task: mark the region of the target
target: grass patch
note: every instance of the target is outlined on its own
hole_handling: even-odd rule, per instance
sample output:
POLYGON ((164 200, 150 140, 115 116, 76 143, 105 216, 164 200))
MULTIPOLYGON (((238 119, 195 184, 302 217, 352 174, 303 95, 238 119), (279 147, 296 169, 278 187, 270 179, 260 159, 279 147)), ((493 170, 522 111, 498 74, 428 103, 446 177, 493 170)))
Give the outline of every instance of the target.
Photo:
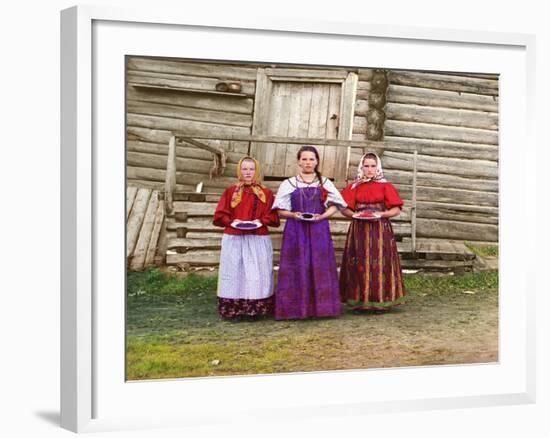
POLYGON ((153 269, 142 273, 128 272, 127 320, 127 372, 129 380, 188 377, 257 374, 447 363, 471 363, 472 353, 488 351, 487 356, 479 356, 479 362, 491 361, 497 344, 498 320, 498 272, 484 272, 455 276, 406 275, 407 303, 383 315, 366 314, 357 315, 344 308, 341 317, 290 321, 275 321, 268 317, 254 322, 233 323, 221 319, 217 312, 216 278, 192 275, 179 279, 174 275, 153 269), (479 347, 489 343, 491 348, 479 347))
POLYGON ((472 252, 480 257, 498 257, 498 245, 483 245, 475 244, 471 242, 464 242, 465 244, 472 252))

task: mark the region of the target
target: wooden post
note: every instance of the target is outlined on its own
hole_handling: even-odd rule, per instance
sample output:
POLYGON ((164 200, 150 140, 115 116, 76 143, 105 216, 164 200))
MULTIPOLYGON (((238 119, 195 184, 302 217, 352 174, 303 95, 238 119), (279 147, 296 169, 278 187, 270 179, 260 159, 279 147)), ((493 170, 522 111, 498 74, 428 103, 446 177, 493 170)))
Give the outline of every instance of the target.
POLYGON ((165 181, 165 204, 167 213, 171 214, 173 207, 173 194, 176 189, 176 136, 171 136, 169 143, 167 165, 165 181))
POLYGON ((412 253, 413 257, 416 257, 416 213, 417 203, 416 199, 417 183, 417 150, 415 150, 413 156, 413 172, 412 195, 411 218, 411 233, 412 253))

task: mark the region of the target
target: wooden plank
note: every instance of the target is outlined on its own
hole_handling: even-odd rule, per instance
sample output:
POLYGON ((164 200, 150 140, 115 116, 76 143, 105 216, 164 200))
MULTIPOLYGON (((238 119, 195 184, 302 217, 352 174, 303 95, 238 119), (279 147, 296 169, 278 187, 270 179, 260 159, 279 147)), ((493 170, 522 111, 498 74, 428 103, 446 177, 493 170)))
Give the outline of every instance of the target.
POLYGON ((159 200, 157 208, 154 219, 153 228, 151 233, 151 237, 148 245, 145 259, 144 263, 144 267, 148 267, 155 264, 155 257, 157 253, 158 243, 159 245, 159 239, 164 222, 164 204, 165 200, 159 200))
MULTIPOLYGON (((260 68, 257 70, 256 89, 256 95, 254 101, 254 112, 252 130, 253 136, 266 135, 269 116, 269 110, 273 87, 273 83, 267 76, 265 69, 260 68)), ((267 167, 265 143, 254 143, 252 139, 247 141, 251 141, 250 146, 250 154, 262 163, 264 175, 269 175, 269 168, 267 167)))
MULTIPOLYGON (((339 128, 339 123, 341 123, 341 104, 342 90, 340 84, 332 84, 329 86, 328 105, 326 116, 326 127, 325 138, 330 138, 334 139, 338 138, 339 128)), ((347 151, 343 148, 337 148, 333 146, 325 146, 323 157, 324 165, 321 170, 322 174, 330 178, 335 178, 339 176, 338 171, 345 162, 347 151), (344 156, 344 161, 339 162, 337 156, 337 151, 343 152, 344 156)))
POLYGON ((417 231, 419 237, 439 238, 450 239, 479 241, 477 240, 498 242, 498 226, 491 224, 480 224, 476 223, 434 219, 428 219, 417 217, 417 231))
MULTIPOLYGON (((169 148, 165 166, 166 170, 165 177, 165 186, 164 188, 165 204, 167 212, 171 212, 173 208, 173 199, 172 195, 176 188, 177 159, 175 152, 176 137, 171 137, 169 144, 169 148)), ((130 156, 138 154, 127 152, 127 166, 132 165, 130 156)), ((151 163, 153 157, 149 155, 147 158, 147 167, 152 167, 150 163, 151 163)))
MULTIPOLYGON (((148 188, 153 190, 157 190, 163 192, 165 183, 162 181, 150 181, 131 178, 126 178, 127 184, 130 184, 139 188, 148 188)), ((176 190, 194 190, 195 186, 189 185, 176 184, 176 190)))
MULTIPOLYGON (((215 177, 210 180, 208 175, 188 172, 176 172, 176 183, 188 187, 195 187, 197 183, 204 182, 203 191, 204 191, 210 188, 215 188, 222 189, 220 193, 230 185, 235 183, 236 179, 233 177, 215 177)), ((166 171, 161 169, 148 168, 144 167, 126 166, 127 178, 131 180, 140 180, 158 182, 164 182, 165 180, 166 171)))
MULTIPOLYGON (((498 193, 457 189, 433 187, 429 187, 419 186, 417 190, 417 201, 424 201, 461 204, 489 206, 496 207, 498 204, 498 193)), ((402 198, 410 199, 411 195, 411 186, 395 184, 402 198)))
MULTIPOLYGON (((245 127, 222 125, 215 123, 211 123, 188 120, 175 119, 153 116, 147 116, 135 114, 127 114, 127 122, 128 126, 170 131, 188 131, 207 133, 210 135, 217 135, 219 139, 228 139, 227 135, 246 135, 250 133, 249 129, 245 127)), ((192 138, 197 138, 194 134, 192 138)))
MULTIPOLYGON (((221 80, 217 78, 178 75, 167 73, 145 72, 134 70, 127 70, 126 78, 128 83, 144 85, 151 85, 163 87, 170 87, 182 89, 187 89, 201 91, 216 91, 216 86, 221 80)), ((254 96, 255 88, 255 82, 240 80, 241 88, 240 93, 249 96, 254 96)))
MULTIPOLYGON (((126 151, 168 156, 168 144, 161 144, 132 140, 127 142, 126 151)), ((212 152, 195 147, 191 145, 183 144, 181 145, 176 145, 176 155, 178 158, 189 159, 194 159, 212 162, 213 157, 212 152)), ((225 152, 227 158, 226 163, 236 165, 244 154, 229 151, 225 152)))
POLYGON ((373 73, 373 69, 369 69, 359 68, 358 70, 357 68, 358 77, 359 81, 371 81, 372 79, 373 73))
POLYGON ((397 71, 390 71, 388 75, 390 83, 394 84, 418 87, 471 93, 494 96, 498 96, 498 81, 491 79, 483 79, 444 74, 419 72, 397 71))
POLYGON ((499 217, 498 207, 493 207, 474 205, 463 205, 447 203, 431 202, 418 202, 417 209, 418 217, 430 219, 440 219, 456 221, 486 224, 493 224, 498 225, 499 217))
POLYGON ((241 114, 225 111, 207 110, 160 103, 144 102, 131 100, 127 100, 127 113, 149 116, 166 117, 184 120, 194 120, 204 122, 233 126, 238 126, 250 128, 252 124, 252 116, 248 114, 241 114))
POLYGON ((182 201, 174 201, 174 213, 182 212, 186 212, 190 216, 213 216, 217 203, 196 202, 182 201))
MULTIPOLYGON (((338 138, 342 140, 348 140, 352 138, 354 126, 354 115, 355 101, 357 93, 358 81, 358 75, 350 71, 342 87, 342 95, 340 105, 340 118, 338 128, 338 138)), ((337 184, 341 184, 346 179, 347 171, 349 165, 350 147, 345 149, 340 148, 336 150, 336 165, 334 177, 337 184)))
POLYGON ((416 226, 417 204, 417 182, 418 160, 418 156, 417 151, 414 151, 413 156, 413 166, 412 173, 413 171, 412 191, 411 214, 411 237, 412 253, 415 254, 417 249, 416 234, 416 226))
MULTIPOLYGON (((293 102, 292 95, 295 87, 288 83, 274 83, 270 106, 269 117, 267 130, 267 134, 283 137, 288 137, 291 109, 293 102)), ((266 170, 265 175, 269 175, 284 176, 286 164, 286 144, 279 145, 265 144, 266 153, 266 163, 265 161, 266 170)))
POLYGON ((129 257, 133 254, 138 238, 150 197, 152 191, 150 189, 140 188, 137 193, 131 213, 126 225, 127 241, 126 256, 129 257))
POLYGON ((458 142, 437 140, 396 137, 385 135, 384 144, 385 151, 408 152, 414 152, 416 149, 420 154, 425 155, 455 158, 467 158, 494 161, 498 161, 498 145, 478 144, 474 145, 458 142))
POLYGON ((128 220, 131 210, 133 204, 137 193, 138 188, 135 186, 129 185, 127 186, 126 195, 126 203, 127 209, 126 220, 128 220))
MULTIPOLYGON (((127 165, 132 166, 157 169, 166 169, 168 157, 164 155, 160 155, 128 151, 126 155, 127 161, 127 165)), ((208 180, 209 177, 209 172, 213 165, 213 159, 205 160, 175 157, 176 166, 177 172, 186 172, 203 173, 208 180)), ((226 164, 224 175, 236 175, 237 164, 226 164)))
POLYGON ((158 199, 158 192, 152 191, 144 217, 136 245, 130 260, 130 269, 135 271, 143 269, 153 230, 159 202, 158 199))
POLYGON ((498 130, 498 113, 493 113, 464 109, 433 108, 414 104, 392 103, 387 103, 385 107, 386 116, 388 120, 395 120, 424 123, 453 126, 458 127, 477 128, 491 130, 498 130))
POLYGON ((336 80, 340 82, 344 81, 347 75, 346 70, 329 70, 294 68, 267 68, 265 71, 268 76, 274 80, 279 80, 292 81, 296 79, 308 79, 312 82, 316 82, 317 80, 324 79, 336 80))
MULTIPOLYGON (((327 119, 326 115, 328 110, 329 96, 329 86, 317 83, 313 85, 313 89, 308 130, 308 137, 313 138, 324 139, 326 134, 326 123, 327 119)), ((316 146, 319 154, 319 168, 323 174, 325 169, 324 162, 324 147, 320 146, 316 146)))
MULTIPOLYGON (((310 138, 291 138, 260 135, 232 134, 220 135, 216 133, 208 133, 207 131, 193 132, 188 131, 184 132, 174 131, 175 136, 192 137, 196 139, 222 139, 233 141, 245 141, 267 143, 282 143, 286 144, 291 140, 293 144, 312 145, 325 145, 341 147, 348 147, 365 148, 368 150, 376 150, 381 151, 387 146, 392 149, 413 151, 417 148, 420 152, 422 148, 427 148, 439 145, 451 145, 448 147, 454 147, 454 145, 460 145, 461 151, 465 151, 465 153, 472 153, 476 151, 498 150, 498 146, 485 143, 468 143, 452 141, 444 141, 436 139, 418 138, 420 139, 411 138, 389 137, 389 141, 361 141, 357 139, 351 140, 341 140, 310 138)), ((162 131, 153 131, 158 136, 162 131)), ((130 127, 130 129, 137 131, 139 128, 130 127)))
POLYGON ((389 84, 387 98, 389 103, 413 104, 434 107, 465 109, 498 113, 499 98, 496 96, 483 95, 453 91, 439 90, 405 86, 394 84, 389 84))
MULTIPOLYGON (((472 177, 494 178, 498 179, 498 164, 492 161, 442 157, 437 157, 422 155, 418 155, 418 171, 432 173, 440 173, 472 177)), ((382 161, 385 168, 389 169, 408 170, 412 170, 413 164, 413 154, 385 150, 382 161)))
MULTIPOLYGON (((309 129, 309 117, 311 109, 311 105, 313 92, 313 83, 303 83, 299 89, 299 97, 297 105, 291 107, 292 112, 291 115, 288 135, 292 137, 307 137, 309 129)), ((297 162, 297 154, 301 146, 294 144, 287 144, 286 149, 285 171, 284 175, 288 177, 296 175, 298 170, 296 162, 297 162)))
POLYGON ((153 103, 174 105, 181 107, 228 112, 246 115, 252 115, 253 111, 253 98, 245 98, 228 93, 224 95, 215 95, 195 93, 175 93, 171 90, 155 89, 151 89, 128 86, 126 92, 128 101, 153 103))
POLYGON ((390 136, 441 140, 456 141, 468 143, 487 144, 498 145, 498 131, 471 128, 447 126, 414 122, 391 120, 386 120, 385 125, 385 133, 390 136))
POLYGON ((134 70, 146 72, 164 73, 202 77, 213 77, 218 79, 241 80, 254 81, 256 76, 256 67, 233 65, 229 63, 217 62, 198 62, 149 58, 129 57, 127 67, 130 70, 134 70))
MULTIPOLYGON (((493 192, 498 192, 499 186, 497 179, 475 178, 464 177, 440 173, 417 172, 417 184, 423 186, 435 186, 441 188, 452 188, 470 190, 479 190, 493 192)), ((391 183, 404 185, 412 183, 413 175, 412 171, 390 169, 384 168, 384 175, 391 183)))

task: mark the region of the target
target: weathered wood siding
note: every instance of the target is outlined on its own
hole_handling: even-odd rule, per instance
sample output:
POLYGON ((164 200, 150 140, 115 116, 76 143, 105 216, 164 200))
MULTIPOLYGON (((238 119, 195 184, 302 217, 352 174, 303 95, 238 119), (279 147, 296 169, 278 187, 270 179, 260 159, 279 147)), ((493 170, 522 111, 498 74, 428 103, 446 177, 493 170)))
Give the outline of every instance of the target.
MULTIPOLYGON (((498 234, 498 77, 488 75, 471 75, 333 68, 334 74, 355 76, 352 105, 348 128, 355 140, 381 140, 384 147, 382 159, 386 175, 397 187, 405 200, 405 210, 394 222, 401 252, 410 251, 413 152, 418 151, 416 235, 421 239, 439 239, 448 243, 449 248, 464 240, 496 242, 498 234)), ((158 219, 151 216, 165 201, 151 201, 153 190, 163 191, 164 187, 171 131, 192 130, 207 134, 253 134, 254 111, 263 102, 255 102, 256 81, 261 65, 177 61, 137 57, 129 59, 127 66, 127 112, 128 252, 131 269, 141 269, 168 249, 168 260, 177 263, 216 264, 221 230, 211 225, 213 209, 220 193, 235 180, 236 164, 249 150, 250 142, 204 140, 210 144, 223 146, 228 155, 224 175, 210 179, 209 172, 213 164, 213 153, 185 143, 176 146, 176 190, 192 192, 201 181, 208 201, 177 205, 175 214, 163 220, 159 230, 158 219), (241 83, 239 93, 216 92, 216 86, 220 81, 241 83), (152 255, 151 240, 156 239, 157 253, 152 255)), ((331 224, 338 260, 343 248, 348 222, 336 214, 331 224)), ((364 148, 352 147, 347 154, 333 154, 338 162, 346 155, 347 179, 352 180, 364 148)), ((308 84, 289 82, 278 90, 306 89, 308 84)), ((273 234, 277 260, 282 227, 273 234)), ((264 183, 275 192, 280 182, 272 180, 264 183)), ((302 132, 290 129, 271 132, 291 135, 302 132)), ((294 154, 297 146, 286 146, 284 152, 294 154)), ((281 172, 281 177, 293 173, 286 166, 281 172)), ((333 150, 328 148, 322 159, 329 159, 333 150)), ((276 155, 275 145, 269 152, 276 155)), ((279 162, 273 159, 263 165, 279 162)), ((307 136, 315 136, 308 129, 307 136)), ((340 189, 344 181, 337 181, 340 189)))
POLYGON ((498 236, 498 77, 493 75, 470 75, 391 71, 388 76, 389 80, 387 99, 385 110, 386 117, 384 138, 385 148, 383 162, 386 175, 394 183, 405 197, 409 198, 412 175, 412 149, 418 149, 417 200, 417 235, 421 237, 497 242, 498 236))
MULTIPOLYGON (((190 130, 207 133, 232 134, 250 134, 252 125, 253 100, 255 89, 256 67, 224 64, 184 62, 145 58, 130 58, 127 65, 127 172, 128 184, 159 189, 164 186, 169 139, 173 130, 190 130), (216 92, 215 85, 220 82, 239 82, 242 88, 240 93, 226 93, 216 92)), ((212 153, 184 144, 177 146, 177 188, 181 190, 194 190, 198 182, 204 182, 204 192, 218 192, 234 180, 236 162, 248 152, 248 142, 221 142, 211 142, 221 144, 228 152, 227 166, 224 176, 210 180, 208 174, 213 162, 212 153)))
POLYGON ((164 262, 164 252, 159 249, 159 242, 162 241, 161 236, 164 227, 165 216, 164 201, 160 200, 158 191, 142 187, 131 186, 127 186, 126 196, 127 202, 127 212, 126 216, 127 224, 127 249, 126 251, 128 268, 132 270, 141 270, 147 267, 160 264, 164 262))

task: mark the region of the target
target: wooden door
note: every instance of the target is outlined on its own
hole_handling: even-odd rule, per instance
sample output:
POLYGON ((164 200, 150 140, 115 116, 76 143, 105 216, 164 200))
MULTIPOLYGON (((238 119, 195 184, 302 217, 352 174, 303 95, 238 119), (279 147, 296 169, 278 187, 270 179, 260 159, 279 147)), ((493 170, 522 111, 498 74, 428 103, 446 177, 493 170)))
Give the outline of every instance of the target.
MULTIPOLYGON (((253 128, 253 134, 260 135, 322 139, 351 139, 357 75, 343 70, 264 69, 259 69, 258 73, 253 128)), ((301 145, 285 144, 252 143, 251 154, 260 160, 265 177, 287 177, 297 174, 296 154, 301 145)), ((349 157, 348 148, 329 146, 315 145, 319 151, 321 172, 326 176, 342 182, 345 178, 349 157)))

